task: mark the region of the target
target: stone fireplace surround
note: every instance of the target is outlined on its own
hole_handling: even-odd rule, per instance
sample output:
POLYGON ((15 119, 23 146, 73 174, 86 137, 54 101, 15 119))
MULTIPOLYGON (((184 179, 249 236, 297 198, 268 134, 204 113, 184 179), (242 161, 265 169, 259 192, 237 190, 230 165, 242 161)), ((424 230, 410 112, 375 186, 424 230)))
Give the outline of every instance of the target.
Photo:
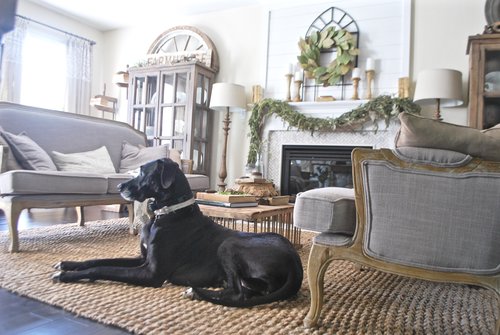
MULTIPOLYGON (((277 189, 281 189, 280 181, 281 175, 281 171, 282 149, 283 145, 340 146, 370 146, 375 149, 382 148, 393 148, 395 136, 399 128, 399 121, 393 119, 387 128, 384 122, 378 123, 378 130, 375 131, 374 127, 369 122, 364 126, 363 130, 357 131, 336 131, 325 133, 313 133, 291 129, 280 119, 271 116, 266 122, 263 134, 264 141, 263 164, 263 173, 265 178, 273 181, 277 189)), ((345 112, 349 111, 367 101, 352 101, 316 102, 311 102, 289 103, 294 109, 308 116, 325 118, 338 116, 345 112)))

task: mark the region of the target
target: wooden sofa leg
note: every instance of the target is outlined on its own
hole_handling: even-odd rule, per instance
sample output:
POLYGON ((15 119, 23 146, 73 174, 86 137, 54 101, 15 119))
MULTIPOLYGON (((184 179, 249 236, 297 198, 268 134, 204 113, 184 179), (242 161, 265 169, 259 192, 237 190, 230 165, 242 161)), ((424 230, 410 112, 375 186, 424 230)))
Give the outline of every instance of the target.
POLYGON ((85 221, 84 212, 84 207, 82 206, 77 206, 75 207, 77 214, 77 221, 80 226, 84 226, 85 221))
POLYGON ((304 320, 304 327, 312 327, 316 326, 320 315, 323 301, 324 277, 327 269, 332 259, 329 256, 329 248, 321 245, 313 244, 310 253, 308 263, 307 272, 310 290, 311 302, 309 311, 304 320))
POLYGON ((138 231, 137 227, 134 226, 134 220, 135 216, 134 209, 134 203, 129 203, 131 204, 126 204, 127 209, 128 213, 129 225, 129 233, 135 235, 139 234, 138 233, 138 231))
POLYGON ((6 219, 8 224, 10 237, 9 252, 13 253, 19 251, 19 244, 18 225, 18 221, 23 208, 15 204, 9 203, 4 209, 6 219))

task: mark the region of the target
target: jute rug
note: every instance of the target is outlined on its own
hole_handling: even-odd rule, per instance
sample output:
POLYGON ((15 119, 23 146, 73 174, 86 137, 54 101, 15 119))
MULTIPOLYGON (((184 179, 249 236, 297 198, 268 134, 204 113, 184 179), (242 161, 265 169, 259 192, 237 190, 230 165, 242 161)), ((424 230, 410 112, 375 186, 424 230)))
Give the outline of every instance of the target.
MULTIPOLYGON (((85 227, 80 227, 75 224, 58 225, 21 231, 20 236, 22 253, 8 254, 7 249, 7 233, 0 234, 0 286, 6 289, 64 309, 105 324, 111 324, 138 334, 452 334, 494 334, 496 319, 500 317, 499 303, 493 293, 484 289, 452 284, 441 284, 406 278, 368 269, 360 270, 351 262, 337 261, 332 263, 325 277, 325 302, 319 328, 305 329, 302 324, 309 307, 309 291, 306 277, 298 297, 292 300, 246 309, 229 308, 198 301, 192 301, 182 298, 184 288, 167 284, 157 289, 136 287, 119 283, 105 282, 62 284, 51 282, 52 267, 58 260, 82 260, 92 258, 133 256, 138 255, 138 237, 129 235, 126 219, 113 220, 87 223, 85 227)), ((302 233, 304 246, 300 251, 305 267, 312 234, 302 233)))

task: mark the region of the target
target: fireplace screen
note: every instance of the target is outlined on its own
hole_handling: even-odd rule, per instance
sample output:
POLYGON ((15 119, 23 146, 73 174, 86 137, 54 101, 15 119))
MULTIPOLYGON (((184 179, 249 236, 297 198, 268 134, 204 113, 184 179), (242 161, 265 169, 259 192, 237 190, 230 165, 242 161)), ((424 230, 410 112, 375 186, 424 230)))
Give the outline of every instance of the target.
POLYGON ((281 194, 286 195, 295 195, 300 192, 316 188, 329 187, 342 187, 353 188, 351 153, 355 146, 325 146, 303 145, 283 145, 281 180, 281 194))

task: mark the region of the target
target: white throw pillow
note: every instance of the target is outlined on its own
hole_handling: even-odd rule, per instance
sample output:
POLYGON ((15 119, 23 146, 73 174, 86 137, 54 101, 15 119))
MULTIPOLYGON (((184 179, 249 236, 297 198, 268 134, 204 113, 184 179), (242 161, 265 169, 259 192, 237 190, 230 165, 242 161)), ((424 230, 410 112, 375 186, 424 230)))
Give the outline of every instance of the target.
POLYGON ((95 150, 85 152, 64 154, 56 151, 52 151, 53 160, 59 171, 66 171, 83 172, 103 174, 112 174, 116 172, 108 151, 106 147, 103 146, 95 150))

